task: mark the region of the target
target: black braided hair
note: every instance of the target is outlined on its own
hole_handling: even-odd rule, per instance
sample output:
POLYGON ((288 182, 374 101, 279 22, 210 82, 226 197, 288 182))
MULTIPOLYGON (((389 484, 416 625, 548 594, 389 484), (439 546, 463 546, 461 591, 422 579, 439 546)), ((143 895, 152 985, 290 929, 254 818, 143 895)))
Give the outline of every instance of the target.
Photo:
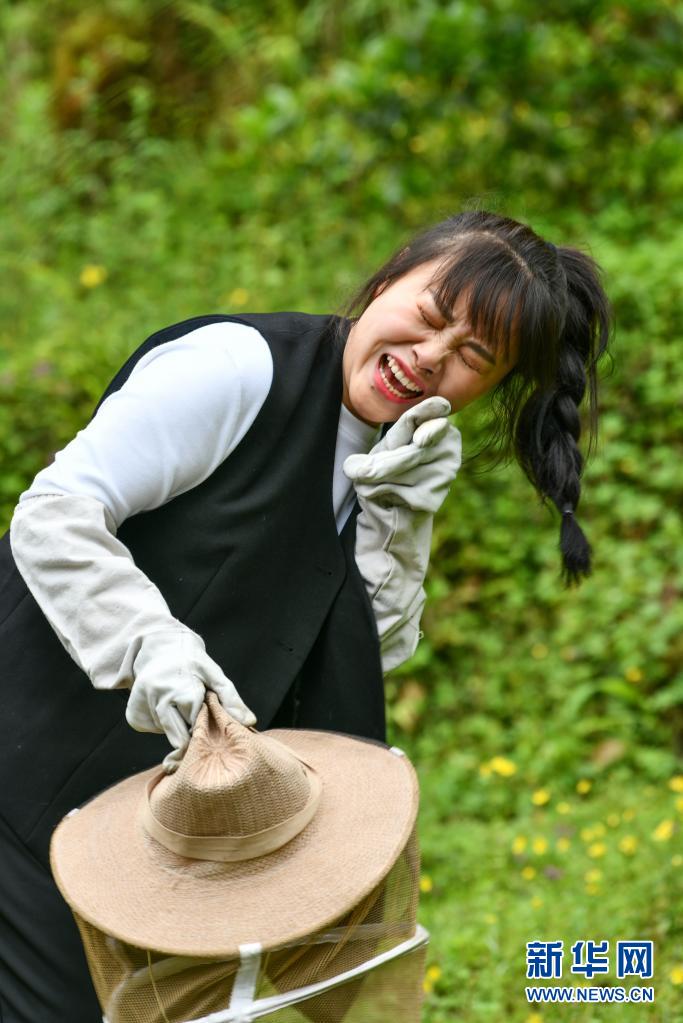
POLYGON ((566 281, 567 305, 564 326, 561 334, 556 379, 553 387, 535 389, 520 412, 515 437, 515 447, 518 461, 543 498, 550 497, 561 513, 560 546, 563 562, 563 574, 566 585, 576 584, 591 571, 591 548, 574 514, 579 505, 584 459, 578 447, 581 425, 578 410, 590 385, 591 415, 596 416, 596 362, 607 346, 609 330, 609 307, 599 282, 597 267, 592 259, 576 249, 560 248, 555 250, 558 266, 566 281))
POLYGON ((489 445, 474 454, 474 458, 494 450, 498 457, 492 464, 515 457, 544 503, 550 498, 561 513, 560 539, 564 585, 575 585, 591 572, 591 548, 574 515, 579 505, 584 460, 578 446, 581 433, 579 407, 589 393, 589 453, 597 435, 597 362, 607 348, 611 325, 611 312, 594 259, 579 250, 546 242, 527 225, 487 211, 468 211, 448 218, 411 239, 366 281, 341 312, 348 317, 359 316, 371 302, 379 285, 388 286, 423 263, 439 260, 434 282, 440 304, 452 308, 460 293, 466 295, 468 318, 476 334, 485 338, 495 351, 501 348, 507 357, 512 341, 519 341, 517 363, 490 394, 489 445))

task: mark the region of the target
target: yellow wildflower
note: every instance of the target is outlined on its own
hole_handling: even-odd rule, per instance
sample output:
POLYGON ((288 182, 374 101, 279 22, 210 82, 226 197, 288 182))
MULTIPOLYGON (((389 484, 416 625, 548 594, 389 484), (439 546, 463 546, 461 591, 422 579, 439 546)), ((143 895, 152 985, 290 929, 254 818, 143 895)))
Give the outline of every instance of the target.
POLYGON ((520 835, 515 837, 512 843, 512 851, 514 855, 519 855, 525 851, 527 844, 527 840, 525 836, 520 835))
POLYGON ((642 681, 643 677, 643 673, 641 669, 635 666, 629 666, 625 672, 625 678, 630 682, 636 684, 642 681))
POLYGON ((432 891, 433 887, 433 883, 431 877, 427 875, 423 875, 420 877, 419 886, 421 893, 428 893, 432 891))
POLYGON ((436 964, 429 966, 426 972, 426 978, 433 982, 437 982, 441 978, 442 974, 442 970, 440 966, 436 964))
POLYGON ((638 839, 632 835, 626 835, 619 841, 618 846, 619 850, 626 855, 632 855, 636 851, 638 844, 638 839))
POLYGON ((501 756, 495 756, 490 760, 489 765, 494 772, 503 776, 508 777, 514 774, 517 769, 516 765, 510 760, 501 756))
POLYGON ((631 808, 626 808, 622 814, 622 818, 624 821, 628 821, 632 820, 635 816, 635 810, 631 808))
POLYGON ((561 801, 556 805, 556 809, 559 814, 566 815, 571 813, 571 805, 565 801, 561 801))
POLYGON ((601 842, 597 842, 590 845, 587 850, 587 854, 592 858, 598 858, 603 856, 607 850, 606 844, 601 842))
POLYGON ((538 836, 532 840, 532 849, 535 855, 542 855, 547 851, 548 847, 548 843, 546 839, 542 836, 538 836))
POLYGON ((591 790, 592 786, 592 781, 584 778, 579 780, 576 784, 576 791, 580 794, 587 794, 591 790))
POLYGON ((535 790, 532 794, 531 801, 536 806, 542 806, 548 803, 551 797, 549 790, 543 788, 535 790))
POLYGON ((81 285, 87 288, 93 288, 103 283, 107 276, 107 272, 106 268, 100 265, 95 265, 89 264, 82 268, 79 278, 81 285))
POLYGON ((674 792, 679 793, 683 793, 683 775, 675 775, 669 780, 668 785, 670 789, 674 792))
POLYGON ((593 884, 587 884, 585 887, 586 894, 591 895, 595 895, 600 894, 601 889, 599 885, 593 884))
POLYGON ((228 296, 228 301, 231 305, 244 306, 249 299, 249 293, 244 287, 237 287, 230 292, 228 296))
POLYGON ((530 900, 532 908, 540 908, 543 904, 543 899, 535 894, 530 900))
POLYGON ((521 876, 526 880, 532 880, 536 875, 536 871, 534 867, 530 866, 525 866, 521 872, 521 876))
POLYGON ((541 643, 535 643, 531 649, 531 657, 537 660, 545 659, 549 653, 549 649, 545 644, 541 643))
POLYGON ((486 913, 484 916, 484 921, 489 924, 493 924, 497 922, 497 915, 492 913, 486 913))
POLYGON ((536 1012, 533 1012, 527 1016, 524 1023, 543 1023, 543 1019, 542 1015, 536 1012))
POLYGON ((620 814, 616 813, 609 813, 606 819, 608 825, 613 828, 618 826, 621 820, 620 814))
POLYGON ((683 796, 679 797, 675 800, 675 806, 677 810, 681 813, 683 813, 683 796))
POLYGON ((672 984, 677 985, 683 984, 683 965, 677 965, 672 968, 669 975, 669 978, 672 984))
POLYGON ((672 836, 674 829, 674 822, 670 819, 665 819, 659 823, 652 834, 652 838, 656 841, 668 841, 672 836))
POLYGON ((569 849, 571 844, 570 841, 567 837, 559 837, 556 842, 556 849, 560 852, 565 852, 569 849))

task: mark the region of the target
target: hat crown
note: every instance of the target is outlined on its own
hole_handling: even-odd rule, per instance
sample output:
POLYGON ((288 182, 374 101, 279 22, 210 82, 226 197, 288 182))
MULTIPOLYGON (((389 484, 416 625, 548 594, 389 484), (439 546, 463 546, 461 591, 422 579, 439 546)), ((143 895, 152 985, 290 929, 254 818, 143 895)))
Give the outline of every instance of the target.
POLYGON ((176 773, 163 777, 150 794, 150 805, 154 816, 165 828, 191 836, 231 836, 238 838, 270 829, 292 818, 303 809, 311 797, 311 784, 303 764, 288 747, 272 738, 245 727, 229 716, 213 693, 209 693, 195 724, 191 741, 176 773))

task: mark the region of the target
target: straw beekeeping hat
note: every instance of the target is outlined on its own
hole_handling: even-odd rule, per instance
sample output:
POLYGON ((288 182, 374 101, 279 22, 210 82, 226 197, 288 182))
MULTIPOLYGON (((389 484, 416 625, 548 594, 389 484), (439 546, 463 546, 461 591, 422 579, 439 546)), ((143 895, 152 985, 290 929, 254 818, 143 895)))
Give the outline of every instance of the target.
POLYGON ((240 946, 253 941, 270 950, 325 928, 359 903, 381 882, 401 854, 414 827, 418 805, 418 782, 408 758, 381 745, 331 732, 277 729, 263 734, 234 722, 211 692, 198 717, 188 749, 175 775, 155 769, 132 776, 107 790, 62 820, 52 838, 51 863, 54 877, 67 903, 82 919, 121 941, 173 955, 238 957, 240 946))

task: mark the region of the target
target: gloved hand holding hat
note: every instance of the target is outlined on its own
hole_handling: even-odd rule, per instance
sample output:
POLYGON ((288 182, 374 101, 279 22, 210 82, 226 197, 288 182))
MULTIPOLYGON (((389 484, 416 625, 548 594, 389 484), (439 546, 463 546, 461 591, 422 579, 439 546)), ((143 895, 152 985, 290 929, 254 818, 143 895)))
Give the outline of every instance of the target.
MULTIPOLYGON (((415 923, 419 872, 415 830, 419 787, 413 767, 401 751, 376 742, 325 731, 277 730, 261 733, 238 723, 224 710, 215 694, 209 692, 176 773, 150 769, 116 784, 62 820, 52 837, 51 866, 58 886, 77 920, 100 1002, 109 1023, 155 1023, 203 1018, 217 1006, 236 1008, 214 1017, 229 1020, 267 1017, 263 1005, 300 1003, 308 993, 305 978, 313 976, 329 988, 320 1010, 315 983, 304 1015, 316 1023, 342 1023, 361 979, 375 966, 372 950, 382 943, 377 965, 400 955, 401 987, 389 995, 380 976, 381 1010, 394 998, 396 1023, 418 1021, 426 932, 415 923), (267 973, 265 990, 282 994, 258 1000, 259 1011, 250 1016, 247 995, 267 973), (259 957, 270 950, 278 955, 264 957, 266 974, 259 974, 259 957), (414 974, 406 1001, 406 976, 411 960, 414 974), (350 966, 348 987, 341 988, 350 966)), ((367 989, 361 1011, 368 1013, 367 989)))
POLYGON ((235 722, 211 692, 198 717, 186 753, 174 775, 155 769, 132 776, 108 789, 58 825, 51 844, 51 861, 57 884, 70 905, 92 923, 139 946, 188 955, 234 955, 250 937, 268 948, 325 926, 354 904, 385 872, 415 824, 418 802, 418 782, 409 760, 376 743, 322 731, 278 730, 260 733, 235 722), (204 860, 222 864, 208 874, 204 860), (267 851, 254 844, 269 835, 267 851))
POLYGON ((237 721, 247 726, 255 725, 256 717, 241 699, 235 687, 220 667, 206 652, 204 642, 198 634, 183 627, 168 629, 143 636, 134 663, 134 680, 126 709, 126 720, 135 730, 143 732, 164 732, 174 749, 164 760, 164 768, 169 773, 177 769, 189 742, 191 730, 209 689, 215 693, 224 709, 237 721))

